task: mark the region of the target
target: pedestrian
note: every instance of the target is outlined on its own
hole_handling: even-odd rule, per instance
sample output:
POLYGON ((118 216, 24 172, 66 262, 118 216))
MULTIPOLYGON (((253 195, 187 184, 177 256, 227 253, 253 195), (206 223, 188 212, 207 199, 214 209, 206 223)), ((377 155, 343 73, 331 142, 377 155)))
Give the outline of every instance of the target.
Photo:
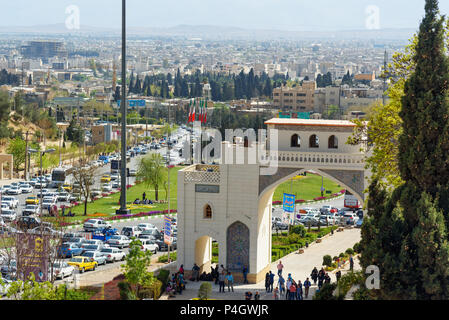
POLYGON ((326 273, 324 279, 324 283, 326 284, 330 284, 331 280, 331 279, 328 273, 326 273))
POLYGON ((61 211, 63 217, 65 214, 65 207, 63 204, 62 209, 62 213, 61 211))
POLYGON ((192 269, 192 275, 193 281, 199 281, 199 273, 200 269, 195 262, 194 265, 192 269))
POLYGON ((338 256, 336 261, 337 263, 337 268, 340 268, 340 259, 338 256))
POLYGON ((341 271, 340 270, 336 272, 336 278, 337 282, 340 280, 341 276, 341 271))
POLYGON ((313 271, 312 269, 311 277, 314 283, 314 285, 316 285, 318 277, 318 271, 316 267, 314 267, 313 271))
POLYGON ((179 293, 182 294, 182 290, 186 289, 185 288, 185 282, 183 277, 183 273, 179 273, 178 275, 179 287, 179 293))
POLYGON ((184 271, 183 264, 182 264, 179 269, 178 272, 182 274, 184 274, 184 271))
POLYGON ((219 277, 220 273, 219 272, 219 268, 218 263, 215 268, 215 273, 214 271, 215 275, 215 284, 218 284, 219 282, 219 277))
POLYGON ((289 288, 289 295, 288 300, 295 300, 296 294, 296 285, 294 281, 291 281, 291 284, 289 288))
POLYGON ((248 270, 246 266, 245 267, 244 265, 243 270, 244 284, 248 284, 247 276, 248 272, 248 270))
POLYGON ((303 286, 304 284, 304 290, 305 298, 307 299, 308 297, 309 289, 311 285, 311 281, 310 283, 309 278, 305 278, 307 279, 305 280, 303 286))
POLYGON ((252 294, 249 290, 248 292, 245 292, 245 300, 251 300, 252 296, 252 294))
POLYGON ((267 271, 265 278, 265 286, 266 292, 270 292, 269 287, 270 289, 270 275, 267 271))
POLYGON ((223 292, 224 294, 225 290, 225 275, 223 270, 219 275, 219 279, 218 277, 219 283, 219 292, 223 292))
POLYGON ((302 284, 300 280, 298 280, 297 286, 297 290, 296 294, 297 300, 303 300, 303 293, 302 284))
POLYGON ((274 276, 274 275, 270 270, 269 273, 270 279, 269 283, 270 287, 270 292, 273 292, 274 276))
POLYGON ((274 300, 279 300, 279 290, 277 286, 274 290, 273 296, 274 298, 274 300))
POLYGON ((225 271, 225 269, 223 265, 221 264, 218 270, 219 274, 220 274, 225 271))
POLYGON ((254 298, 254 300, 260 300, 260 295, 258 291, 256 291, 254 298))
POLYGON ((282 272, 284 267, 281 260, 280 262, 279 260, 279 264, 277 266, 278 272, 278 276, 281 276, 282 274, 282 272))
POLYGON ((290 297, 290 288, 292 284, 292 279, 291 281, 290 273, 289 276, 286 282, 286 292, 285 299, 287 300, 291 300, 289 299, 290 297))
POLYGON ((322 289, 321 288, 323 285, 324 280, 325 276, 323 269, 319 271, 318 278, 318 289, 322 289))
POLYGON ((143 192, 142 196, 142 200, 143 202, 146 198, 146 194, 147 193, 143 192))
POLYGON ((349 259, 350 263, 350 271, 353 271, 353 268, 354 264, 352 255, 351 254, 349 259))
POLYGON ((281 276, 283 275, 279 275, 278 284, 278 285, 280 289, 280 294, 284 294, 283 293, 285 289, 284 285, 285 283, 285 281, 283 277, 281 276))
POLYGON ((229 293, 231 288, 233 293, 234 292, 233 285, 234 280, 232 275, 231 272, 228 272, 227 276, 226 276, 228 291, 229 293))

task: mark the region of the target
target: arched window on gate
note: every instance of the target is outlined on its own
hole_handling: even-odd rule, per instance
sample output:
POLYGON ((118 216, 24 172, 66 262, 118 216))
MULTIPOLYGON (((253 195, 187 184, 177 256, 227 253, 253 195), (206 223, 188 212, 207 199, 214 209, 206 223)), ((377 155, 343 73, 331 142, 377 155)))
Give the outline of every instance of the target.
POLYGON ((211 219, 212 217, 212 210, 210 206, 210 205, 207 204, 204 208, 203 214, 203 218, 206 219, 211 219))
POLYGON ((338 147, 338 140, 336 136, 334 135, 333 135, 329 137, 328 144, 328 148, 331 149, 337 149, 338 147))
POLYGON ((312 148, 319 148, 319 139, 317 135, 311 135, 309 139, 309 147, 312 148))
POLYGON ((294 134, 291 138, 291 147, 297 147, 299 148, 301 143, 300 138, 300 136, 296 134, 294 134))

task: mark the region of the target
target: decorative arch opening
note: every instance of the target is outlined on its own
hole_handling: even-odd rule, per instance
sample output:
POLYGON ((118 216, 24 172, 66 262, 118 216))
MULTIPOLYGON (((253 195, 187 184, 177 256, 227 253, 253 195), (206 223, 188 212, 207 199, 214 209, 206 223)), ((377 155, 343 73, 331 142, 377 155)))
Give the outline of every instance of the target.
POLYGON ((212 219, 212 209, 210 205, 208 204, 204 206, 203 213, 203 219, 212 219))
POLYGON ((301 137, 297 134, 293 134, 295 135, 292 135, 291 140, 291 147, 295 147, 299 148, 301 143, 300 138, 301 137))
POLYGON ((318 136, 314 134, 315 135, 311 135, 309 139, 309 147, 312 148, 319 148, 319 140, 318 136))
POLYGON ((328 142, 328 148, 331 149, 338 149, 338 140, 336 136, 334 135, 333 135, 329 137, 328 142))
POLYGON ((250 269, 249 262, 250 250, 249 252, 250 244, 250 235, 249 228, 239 220, 228 227, 227 232, 227 240, 226 244, 227 250, 226 258, 227 262, 227 270, 234 272, 241 272, 241 271, 245 265, 249 271, 250 269))

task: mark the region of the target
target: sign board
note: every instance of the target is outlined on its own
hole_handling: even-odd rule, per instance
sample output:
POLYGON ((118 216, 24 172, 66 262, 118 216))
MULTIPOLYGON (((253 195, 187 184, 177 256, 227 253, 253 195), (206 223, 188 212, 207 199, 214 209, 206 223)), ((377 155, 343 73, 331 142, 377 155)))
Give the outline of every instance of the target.
POLYGON ((49 255, 50 251, 49 246, 49 237, 45 235, 39 235, 23 233, 17 235, 17 240, 20 245, 17 249, 17 277, 22 280, 28 279, 30 274, 33 273, 37 282, 43 282, 48 281, 49 265, 49 255))
POLYGON ((283 210, 286 212, 290 212, 288 213, 294 212, 295 206, 295 195, 289 194, 284 193, 283 200, 283 210))
POLYGON ((171 218, 167 216, 164 216, 164 243, 168 245, 171 245, 171 235, 172 229, 171 218))
POLYGON ((294 119, 310 119, 310 112, 279 112, 279 118, 294 119))
POLYGON ((195 187, 195 192, 200 193, 219 193, 219 185, 208 185, 196 184, 195 187))
MULTIPOLYGON (((142 99, 136 100, 134 100, 130 99, 132 100, 127 100, 128 107, 145 107, 146 105, 146 101, 142 99)), ((121 100, 117 100, 117 103, 120 108, 121 102, 121 100)))

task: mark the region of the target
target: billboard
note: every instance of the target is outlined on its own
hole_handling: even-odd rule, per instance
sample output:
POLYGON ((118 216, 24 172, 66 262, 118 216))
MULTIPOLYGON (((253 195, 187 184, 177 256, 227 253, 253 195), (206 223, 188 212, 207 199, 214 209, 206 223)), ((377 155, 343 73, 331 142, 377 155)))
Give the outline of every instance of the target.
MULTIPOLYGON (((146 105, 146 100, 140 99, 138 100, 127 100, 128 107, 145 107, 146 105)), ((121 102, 121 100, 117 100, 117 103, 120 108, 121 102)))
POLYGON ((283 198, 283 210, 286 212, 290 212, 288 213, 294 212, 295 206, 295 195, 289 194, 284 193, 283 198))
POLYGON ((171 218, 167 216, 164 216, 164 243, 168 245, 171 245, 171 230, 172 232, 171 218))
POLYGON ((38 282, 48 281, 49 263, 49 235, 39 235, 33 234, 21 233, 17 235, 17 276, 20 280, 25 280, 29 278, 30 273, 34 273, 35 279, 38 282))

